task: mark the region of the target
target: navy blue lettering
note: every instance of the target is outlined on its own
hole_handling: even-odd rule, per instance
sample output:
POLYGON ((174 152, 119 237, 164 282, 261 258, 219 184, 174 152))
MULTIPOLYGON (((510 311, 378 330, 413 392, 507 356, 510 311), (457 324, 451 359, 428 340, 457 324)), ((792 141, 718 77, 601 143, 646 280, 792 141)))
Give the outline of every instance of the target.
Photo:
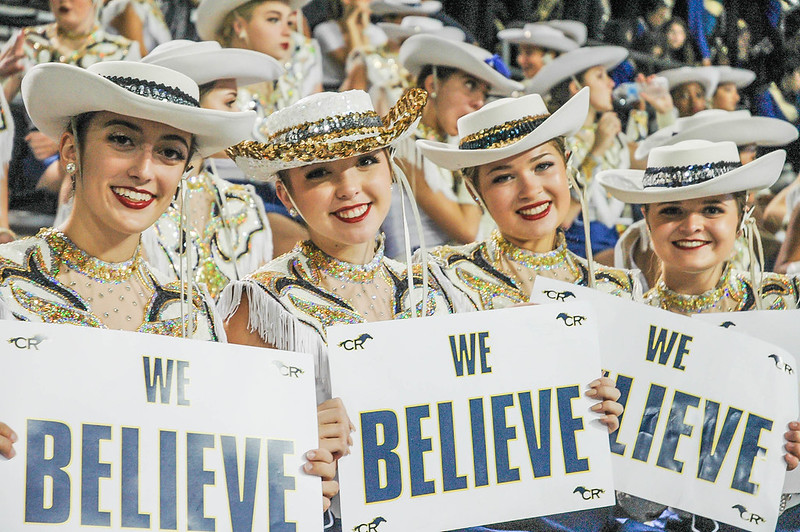
POLYGON ((434 481, 425 481, 424 460, 424 453, 432 450, 432 442, 431 438, 422 438, 421 419, 430 417, 430 410, 429 405, 421 405, 406 408, 406 415, 408 438, 409 462, 411 485, 411 496, 427 495, 435 492, 434 481))
POLYGON ((666 329, 661 328, 656 339, 656 334, 657 326, 651 325, 649 334, 649 338, 646 359, 652 362, 658 354, 658 363, 662 365, 666 365, 670 354, 679 335, 677 332, 671 332, 668 344, 666 338, 670 332, 666 329))
POLYGON ((749 413, 739 455, 738 457, 731 488, 747 493, 756 494, 759 485, 749 481, 755 457, 762 452, 767 450, 759 445, 759 441, 762 430, 771 431, 772 429, 773 421, 751 413, 749 413))
POLYGON ((519 468, 511 468, 509 464, 508 441, 516 439, 516 427, 507 427, 507 422, 505 409, 514 405, 513 394, 505 394, 491 397, 493 424, 495 456, 497 479, 498 484, 520 480, 519 468))
POLYGON ((588 459, 577 457, 577 446, 575 436, 575 432, 583 430, 583 421, 582 417, 573 417, 572 407, 571 403, 572 399, 580 397, 580 391, 578 386, 572 386, 557 388, 556 393, 557 399, 562 446, 566 472, 569 473, 585 471, 589 470, 588 459))
POLYGON ((268 458, 269 500, 269 515, 270 523, 269 532, 296 532, 296 523, 287 522, 285 498, 286 491, 295 491, 295 477, 285 474, 284 456, 294 454, 294 445, 292 441, 276 440, 268 440, 267 445, 268 458))
POLYGON ((738 426, 743 412, 739 410, 729 406, 716 446, 714 442, 720 404, 706 399, 703 428, 702 432, 697 477, 710 482, 715 482, 738 426))
POLYGON ((443 480, 443 492, 467 489, 467 476, 458 476, 457 470, 456 453, 454 435, 453 406, 452 402, 438 403, 438 411, 439 429, 441 444, 441 457, 443 480))
POLYGON ((71 431, 67 425, 59 422, 29 419, 27 423, 25 503, 25 523, 64 523, 70 518, 70 504, 71 481, 66 469, 71 460, 71 431), (53 484, 50 507, 45 508, 45 480, 49 476, 53 484), (53 456, 47 459, 45 455, 45 442, 49 436, 53 440, 53 456))
POLYGON ((474 465, 475 483, 475 487, 488 485, 487 447, 486 447, 485 424, 485 418, 482 398, 475 398, 469 400, 470 410, 471 431, 474 465))
POLYGON ((685 423, 686 410, 690 407, 696 408, 699 406, 700 398, 680 391, 676 391, 672 404, 660 451, 658 456, 657 463, 658 466, 678 472, 682 472, 683 462, 675 459, 675 455, 677 448, 680 436, 691 436, 694 427, 685 423))
POLYGON ((204 509, 204 486, 215 484, 215 471, 204 470, 204 449, 214 449, 214 438, 213 434, 187 433, 187 518, 189 530, 208 531, 215 531, 215 518, 205 518, 204 509))
POLYGON ((449 336, 454 366, 456 373, 459 377, 464 375, 464 364, 466 363, 468 375, 474 375, 475 371, 475 336, 474 333, 470 335, 470 348, 467 347, 467 334, 458 334, 458 347, 456 344, 456 336, 452 335, 449 336))
POLYGON ((518 394, 523 424, 526 436, 527 445, 534 475, 534 478, 545 477, 551 474, 550 434, 551 426, 550 412, 551 408, 551 389, 541 389, 539 393, 539 427, 537 431, 530 392, 523 392, 518 394))
POLYGON ((652 442, 657 425, 666 389, 659 385, 651 383, 650 388, 640 424, 639 431, 635 444, 632 458, 640 461, 647 462, 652 444, 652 442))
POLYGON ((622 426, 625 409, 632 385, 634 379, 630 377, 618 374, 615 387, 620 391, 620 397, 617 402, 623 406, 623 413, 617 416, 621 427, 609 435, 610 447, 611 452, 623 456, 626 449, 626 445, 618 441, 619 431, 622 426))
POLYGON ((95 526, 110 526, 111 522, 110 512, 99 511, 99 479, 104 478, 110 478, 111 468, 110 463, 103 463, 99 462, 100 440, 111 440, 111 426, 101 425, 83 424, 82 430, 81 487, 81 524, 95 526))
POLYGON ((221 444, 232 527, 233 532, 245 531, 250 532, 252 528, 260 453, 261 440, 257 438, 246 438, 245 445, 243 493, 240 493, 239 476, 239 464, 236 445, 236 438, 231 436, 221 436, 221 444))
POLYGON ((147 402, 152 403, 156 402, 157 391, 160 392, 160 402, 163 404, 168 404, 170 399, 173 368, 173 360, 167 360, 166 369, 166 375, 163 374, 162 361, 160 358, 155 358, 152 371, 152 379, 151 374, 150 358, 145 356, 143 359, 145 384, 146 390, 147 402))
POLYGON ((186 388, 189 384, 190 380, 186 375, 186 371, 189 366, 189 361, 177 361, 177 389, 178 397, 177 404, 183 406, 190 406, 190 401, 186 397, 186 388))
POLYGON ((173 431, 166 431, 162 430, 159 434, 160 466, 159 477, 160 499, 159 513, 160 519, 159 527, 163 530, 177 530, 177 433, 173 431))
POLYGON ((139 514, 139 428, 122 427, 121 478, 121 527, 150 529, 150 514, 139 514))
POLYGON ((402 480, 400 459, 395 450, 399 443, 398 421, 396 416, 392 411, 385 411, 366 412, 361 414, 362 444, 366 502, 370 503, 389 500, 399 497, 402 491, 402 480), (380 462, 385 464, 387 477, 385 486, 381 486, 380 475, 380 462), (383 443, 378 444, 378 425, 383 426, 383 443))
POLYGON ((489 333, 487 332, 479 332, 478 335, 479 347, 481 363, 481 373, 492 373, 492 368, 488 364, 487 356, 490 352, 490 348, 487 344, 489 333))

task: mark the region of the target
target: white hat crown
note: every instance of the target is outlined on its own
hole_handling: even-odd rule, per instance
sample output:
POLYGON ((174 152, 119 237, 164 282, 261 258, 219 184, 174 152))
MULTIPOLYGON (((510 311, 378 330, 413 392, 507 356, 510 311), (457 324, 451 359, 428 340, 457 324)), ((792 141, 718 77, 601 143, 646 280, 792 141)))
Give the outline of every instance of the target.
POLYGON ((362 127, 379 127, 382 122, 375 110, 368 94, 359 90, 352 90, 341 92, 323 92, 310 95, 300 100, 292 106, 275 112, 266 118, 265 127, 269 135, 282 135, 285 142, 296 142, 312 135, 323 134, 362 127))
POLYGON ((457 122, 459 139, 463 139, 506 123, 516 122, 529 117, 542 117, 550 114, 543 100, 539 94, 532 94, 513 99, 502 99, 491 102, 480 109, 461 117, 457 122))
POLYGON ((643 188, 664 187, 675 188, 704 182, 731 171, 741 166, 738 149, 735 143, 728 141, 714 143, 709 141, 701 140, 687 140, 671 146, 664 146, 653 149, 650 153, 643 180, 643 188))
POLYGON ((178 104, 199 107, 199 89, 197 85, 191 78, 173 70, 160 66, 138 62, 126 61, 106 61, 93 64, 87 70, 103 77, 133 93, 156 100, 167 101, 178 104))
POLYGON ((417 16, 411 15, 403 18, 400 24, 400 26, 412 29, 417 33, 430 32, 443 29, 444 25, 443 22, 437 19, 424 16, 417 16))
POLYGON ((142 61, 158 64, 162 57, 171 59, 188 55, 192 55, 221 50, 222 46, 216 41, 194 41, 183 39, 175 39, 159 45, 151 51, 142 61))

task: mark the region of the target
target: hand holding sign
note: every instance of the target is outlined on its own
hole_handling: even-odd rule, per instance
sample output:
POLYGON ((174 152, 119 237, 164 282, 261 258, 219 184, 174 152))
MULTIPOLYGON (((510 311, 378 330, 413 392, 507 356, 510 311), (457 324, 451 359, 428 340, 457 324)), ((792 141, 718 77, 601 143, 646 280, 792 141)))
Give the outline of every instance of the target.
POLYGON ((619 428, 619 417, 623 412, 623 406, 617 402, 621 395, 620 391, 616 389, 613 381, 607 377, 602 377, 589 384, 590 390, 586 392, 587 396, 594 399, 599 399, 601 402, 591 407, 592 411, 606 414, 599 421, 608 427, 608 433, 612 433, 619 428))
POLYGON ((13 447, 13 443, 17 442, 18 437, 14 431, 9 426, 4 423, 0 422, 0 455, 1 455, 9 459, 14 457, 16 453, 13 447))

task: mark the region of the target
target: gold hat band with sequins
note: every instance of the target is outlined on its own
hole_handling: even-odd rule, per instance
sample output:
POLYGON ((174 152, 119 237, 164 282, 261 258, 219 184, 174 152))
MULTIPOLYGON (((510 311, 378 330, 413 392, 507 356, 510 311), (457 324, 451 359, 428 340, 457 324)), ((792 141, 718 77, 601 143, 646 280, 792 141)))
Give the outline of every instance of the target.
POLYGON ((269 134, 268 142, 244 141, 228 149, 227 153, 250 178, 261 181, 274 179, 278 171, 320 162, 346 158, 366 153, 389 146, 409 134, 420 117, 427 100, 427 92, 421 89, 409 89, 382 119, 377 115, 367 94, 362 91, 348 91, 341 93, 319 93, 303 99, 291 106, 270 115, 265 124, 269 134))

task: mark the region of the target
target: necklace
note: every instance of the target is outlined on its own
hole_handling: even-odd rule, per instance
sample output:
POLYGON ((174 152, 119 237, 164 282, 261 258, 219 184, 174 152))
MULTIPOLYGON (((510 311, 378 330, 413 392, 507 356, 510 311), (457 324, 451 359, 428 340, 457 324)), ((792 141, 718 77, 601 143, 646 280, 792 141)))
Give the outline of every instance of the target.
POLYGON ((371 261, 365 264, 357 264, 341 261, 327 254, 310 241, 301 242, 301 251, 309 260, 309 265, 324 274, 337 280, 353 283, 359 283, 372 282, 383 260, 384 254, 383 238, 381 239, 371 261))
POLYGON ((60 268, 63 265, 91 279, 101 282, 122 282, 127 280, 144 265, 139 245, 132 258, 127 261, 116 263, 109 263, 92 256, 77 247, 74 242, 61 232, 52 228, 42 230, 40 234, 47 242, 53 252, 53 276, 57 275, 60 268))
POLYGON ((417 127, 418 130, 424 139, 432 140, 442 142, 446 140, 445 135, 441 133, 437 130, 420 122, 417 127))
POLYGON ((727 264, 715 288, 698 295, 680 294, 667 287, 663 279, 659 279, 655 289, 661 309, 688 314, 702 313, 715 307, 726 298, 733 298, 733 293, 739 293, 731 283, 731 265, 727 264))
MULTIPOLYGON (((563 234, 558 233, 556 239, 556 246, 553 250, 542 253, 538 253, 523 249, 513 244, 504 238, 497 229, 492 232, 491 238, 498 253, 504 255, 513 262, 534 270, 548 270, 566 267, 577 272, 568 259, 567 250, 563 234)), ((495 257, 496 262, 499 257, 495 257)))
POLYGON ((74 32, 66 29, 57 24, 56 23, 55 27, 57 35, 61 38, 69 40, 79 40, 84 39, 88 37, 92 34, 98 29, 98 25, 94 24, 89 30, 90 31, 84 33, 78 32, 74 32))

